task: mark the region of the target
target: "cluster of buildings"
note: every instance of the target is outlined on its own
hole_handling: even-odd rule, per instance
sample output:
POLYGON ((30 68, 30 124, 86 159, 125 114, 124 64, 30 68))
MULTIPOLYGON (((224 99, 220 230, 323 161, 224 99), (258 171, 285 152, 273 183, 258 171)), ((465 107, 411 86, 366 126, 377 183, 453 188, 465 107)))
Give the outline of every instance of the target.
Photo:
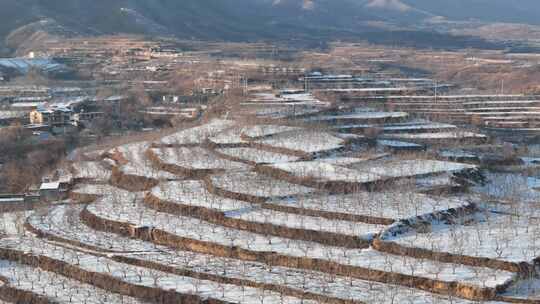
POLYGON ((124 96, 113 96, 105 98, 98 98, 94 96, 65 96, 52 98, 34 97, 19 98, 15 103, 3 102, 0 106, 0 127, 8 127, 17 124, 22 126, 26 129, 35 132, 44 131, 67 130, 64 128, 72 128, 89 127, 92 122, 104 116, 106 111, 119 111, 119 104, 128 97, 124 96))
MULTIPOLYGON (((85 125, 85 124, 103 116, 105 112, 104 113, 101 106, 95 98, 83 97, 78 98, 72 99, 66 101, 46 103, 42 103, 32 106, 28 114, 29 127, 44 127, 48 128, 71 125, 76 127, 85 125)), ((114 105, 118 105, 116 104, 125 97, 119 96, 112 97, 101 100, 99 102, 114 105)))
POLYGON ((50 127, 54 127, 70 125, 77 126, 83 126, 87 123, 104 116, 102 108, 103 105, 112 105, 112 108, 117 108, 118 103, 127 98, 124 96, 114 96, 102 99, 86 97, 81 97, 70 99, 64 102, 45 103, 38 105, 30 111, 29 118, 30 126, 41 127, 39 126, 50 127))

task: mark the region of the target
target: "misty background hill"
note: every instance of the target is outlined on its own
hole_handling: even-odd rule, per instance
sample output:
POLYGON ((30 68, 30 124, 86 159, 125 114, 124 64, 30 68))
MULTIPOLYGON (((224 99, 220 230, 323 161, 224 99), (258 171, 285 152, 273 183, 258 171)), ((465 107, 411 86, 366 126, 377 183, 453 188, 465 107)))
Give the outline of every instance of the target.
POLYGON ((540 4, 535 0, 375 0, 167 0, 68 0, 0 0, 0 42, 14 50, 23 41, 40 39, 44 35, 86 35, 127 33, 146 34, 154 36, 172 36, 185 39, 198 39, 248 41, 273 39, 280 40, 365 39, 381 42, 408 43, 422 44, 432 40, 458 45, 470 42, 464 38, 447 37, 443 34, 431 32, 428 27, 398 34, 400 27, 417 25, 424 20, 439 16, 452 20, 477 20, 487 22, 507 22, 540 24, 540 4), (391 32, 388 27, 380 27, 382 23, 396 26, 391 32))
POLYGON ((520 23, 540 25, 540 2, 536 0, 454 0, 450 1, 440 0, 402 0, 400 1, 412 7, 435 15, 457 20, 467 20, 474 19, 487 22, 503 22, 520 23))

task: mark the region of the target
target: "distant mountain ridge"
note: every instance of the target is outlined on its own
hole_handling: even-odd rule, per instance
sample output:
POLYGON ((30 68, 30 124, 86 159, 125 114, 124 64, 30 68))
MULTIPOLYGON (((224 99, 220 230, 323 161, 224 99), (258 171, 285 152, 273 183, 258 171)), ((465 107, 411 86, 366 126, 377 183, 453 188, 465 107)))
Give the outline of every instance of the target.
POLYGON ((457 20, 468 20, 472 19, 487 22, 507 22, 540 25, 540 1, 536 0, 437 0, 399 0, 403 3, 415 8, 435 15, 457 20))
MULTIPOLYGON (((11 37, 7 44, 20 43, 27 35, 36 38, 31 30, 59 34, 73 33, 86 34, 102 34, 131 33, 170 36, 187 39, 233 40, 242 41, 269 39, 292 40, 305 39, 320 40, 376 37, 371 33, 385 31, 371 26, 369 22, 388 22, 400 25, 414 25, 428 18, 439 16, 459 20, 475 19, 489 21, 540 23, 536 16, 540 16, 540 5, 534 0, 520 0, 518 5, 510 0, 304 0, 102 0, 2 0, 0 4, 0 40, 11 37), (43 20, 47 20, 47 24, 40 25, 43 20)), ((428 33, 417 33, 422 37, 433 35, 428 33)), ((398 34, 387 39, 401 39, 398 34)), ((414 34, 407 33, 408 39, 414 34)))

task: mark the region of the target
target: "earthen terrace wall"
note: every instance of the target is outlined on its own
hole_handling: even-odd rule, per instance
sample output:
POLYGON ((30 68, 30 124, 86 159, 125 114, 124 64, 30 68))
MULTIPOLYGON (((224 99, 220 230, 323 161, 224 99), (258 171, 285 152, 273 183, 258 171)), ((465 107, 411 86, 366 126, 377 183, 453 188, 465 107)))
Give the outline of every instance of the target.
POLYGON ((356 182, 321 180, 308 176, 303 177, 297 176, 292 173, 279 169, 264 165, 259 165, 255 167, 255 171, 262 174, 278 179, 284 180, 291 183, 319 189, 326 191, 333 194, 351 193, 356 192, 369 190, 371 191, 377 189, 383 188, 386 183, 390 182, 390 179, 373 182, 366 182, 364 183, 356 182))
MULTIPOLYGON (((88 284, 92 285, 105 290, 161 304, 178 304, 176 303, 189 304, 201 303, 208 304, 228 304, 228 302, 212 299, 208 299, 204 300, 196 295, 182 294, 172 291, 163 290, 158 288, 150 287, 128 283, 106 274, 87 271, 65 262, 47 257, 10 249, 0 248, 0 258, 7 260, 21 263, 29 266, 36 267, 88 284)), ((49 302, 34 302, 37 304, 49 304, 49 302)))
POLYGON ((0 276, 0 300, 7 301, 11 303, 39 304, 56 304, 46 298, 30 292, 18 289, 9 284, 8 280, 0 276))
POLYGON ((110 182, 110 184, 119 188, 124 189, 130 191, 140 191, 149 190, 159 184, 158 180, 152 178, 141 176, 126 174, 116 167, 113 167, 110 182))
POLYGON ((215 195, 232 199, 240 200, 260 205, 261 208, 283 212, 316 217, 320 217, 332 220, 341 220, 366 223, 370 224, 389 225, 395 223, 394 219, 346 213, 334 212, 322 210, 308 209, 270 203, 272 198, 268 197, 258 197, 245 194, 231 192, 220 188, 212 184, 211 178, 206 178, 204 181, 207 191, 215 195))
POLYGON ((214 243, 185 238, 157 229, 144 229, 143 233, 138 233, 138 227, 132 227, 130 224, 103 219, 85 210, 81 215, 84 222, 94 229, 116 233, 124 236, 137 238, 173 248, 224 257, 250 261, 262 262, 274 266, 280 266, 326 272, 332 274, 354 277, 360 279, 404 286, 444 295, 450 295, 472 300, 482 301, 495 299, 497 295, 497 288, 484 288, 456 282, 448 282, 377 270, 354 266, 340 264, 326 260, 303 257, 286 256, 275 252, 258 252, 237 247, 225 246, 214 243))
POLYGON ((188 168, 173 164, 166 163, 161 160, 159 156, 154 153, 151 149, 146 151, 145 155, 151 162, 154 167, 161 170, 190 179, 194 179, 203 178, 208 175, 213 174, 221 173, 226 170, 220 169, 194 169, 188 168))
POLYGON ((377 250, 391 254, 404 256, 408 256, 421 259, 426 259, 448 263, 453 263, 472 266, 492 268, 516 273, 526 276, 535 272, 533 265, 525 262, 519 263, 506 261, 483 257, 478 257, 456 254, 445 252, 438 252, 433 250, 421 248, 404 246, 392 240, 393 237, 397 237, 410 231, 415 231, 419 225, 431 225, 432 222, 442 221, 455 222, 457 218, 461 218, 467 216, 472 215, 481 210, 476 204, 469 204, 464 206, 450 209, 434 213, 400 221, 393 224, 382 233, 372 242, 372 246, 377 250))
MULTIPOLYGON (((254 222, 228 217, 222 212, 208 208, 186 205, 164 201, 151 194, 147 194, 144 200, 145 204, 150 208, 162 212, 199 218, 208 222, 227 227, 254 232, 260 234, 277 236, 286 238, 297 239, 329 245, 350 248, 365 248, 369 247, 369 241, 360 237, 308 229, 302 229, 292 228, 265 223, 254 222)), ((258 209, 258 206, 253 207, 258 209)))
POLYGON ((205 273, 195 272, 188 269, 182 269, 157 263, 150 261, 138 259, 121 255, 110 255, 110 253, 115 253, 115 251, 110 251, 103 248, 90 245, 74 240, 59 237, 42 230, 35 228, 26 222, 26 229, 42 238, 57 242, 71 245, 99 252, 105 253, 97 256, 107 257, 115 261, 126 264, 148 268, 179 275, 192 277, 197 279, 214 281, 219 283, 230 284, 241 286, 246 286, 278 292, 290 296, 332 304, 364 304, 363 302, 336 298, 318 294, 311 293, 280 285, 274 284, 268 284, 260 283, 249 280, 222 276, 205 273))

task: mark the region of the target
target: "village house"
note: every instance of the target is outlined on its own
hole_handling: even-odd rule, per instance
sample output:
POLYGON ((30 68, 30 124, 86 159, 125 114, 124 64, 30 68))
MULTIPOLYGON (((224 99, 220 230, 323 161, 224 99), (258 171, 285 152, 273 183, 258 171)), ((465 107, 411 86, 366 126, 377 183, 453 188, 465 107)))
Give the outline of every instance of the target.
POLYGON ((102 116, 104 113, 99 111, 95 111, 95 106, 92 106, 95 102, 86 97, 76 97, 63 102, 47 103, 41 104, 35 108, 30 113, 30 124, 35 125, 44 125, 52 127, 71 125, 78 125, 82 122, 90 121, 102 116))
POLYGON ((59 126, 68 124, 71 120, 72 110, 65 108, 56 108, 42 107, 38 107, 38 108, 30 112, 30 124, 35 125, 59 126))
POLYGON ((61 190, 63 189, 61 187, 61 183, 57 181, 58 182, 45 182, 41 184, 39 191, 40 196, 42 200, 51 201, 60 200, 65 192, 61 190))

